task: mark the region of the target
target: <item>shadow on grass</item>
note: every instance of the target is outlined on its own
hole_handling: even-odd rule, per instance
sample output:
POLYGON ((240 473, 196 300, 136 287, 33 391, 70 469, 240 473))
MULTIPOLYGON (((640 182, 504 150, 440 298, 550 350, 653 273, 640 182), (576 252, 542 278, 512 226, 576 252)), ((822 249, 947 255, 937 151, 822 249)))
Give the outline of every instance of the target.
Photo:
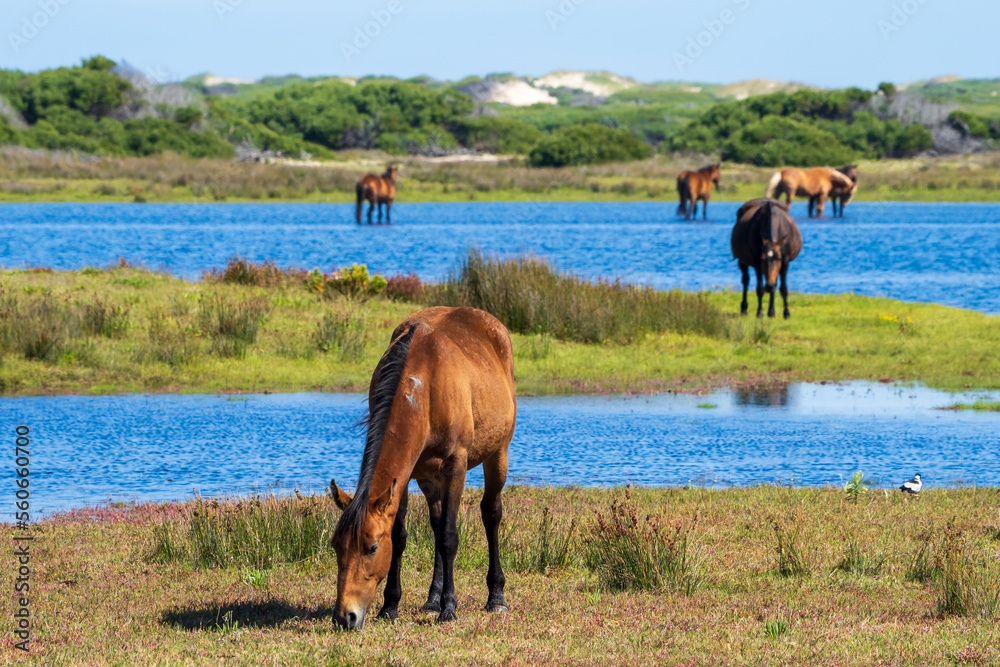
POLYGON ((172 610, 162 613, 161 623, 171 626, 177 626, 190 630, 214 630, 221 626, 238 624, 239 628, 275 628, 295 619, 305 620, 332 616, 332 606, 324 606, 317 609, 291 605, 281 600, 272 599, 258 602, 247 602, 199 607, 191 607, 172 610))

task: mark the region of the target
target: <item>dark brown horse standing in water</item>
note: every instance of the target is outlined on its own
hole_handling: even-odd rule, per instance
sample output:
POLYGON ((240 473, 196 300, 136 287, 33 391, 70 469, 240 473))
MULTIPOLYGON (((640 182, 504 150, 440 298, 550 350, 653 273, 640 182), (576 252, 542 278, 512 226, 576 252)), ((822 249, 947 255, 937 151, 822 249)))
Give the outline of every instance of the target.
POLYGON ((787 168, 775 173, 770 179, 765 194, 766 198, 780 198, 781 194, 786 194, 786 205, 789 209, 794 196, 804 196, 809 198, 809 217, 813 217, 814 207, 818 217, 822 217, 826 200, 835 189, 842 194, 838 195, 843 199, 843 193, 849 192, 851 197, 858 186, 849 177, 839 171, 824 167, 814 167, 809 169, 787 168))
POLYGON ((787 287, 786 278, 789 263, 797 257, 802 247, 802 236, 795 222, 788 213, 786 206, 773 199, 755 199, 747 202, 739 209, 731 237, 732 255, 737 259, 742 273, 743 295, 740 314, 747 315, 748 307, 747 293, 750 280, 748 269, 752 266, 757 274, 758 318, 763 316, 762 301, 765 290, 770 294, 768 317, 775 317, 774 292, 780 275, 780 289, 784 305, 783 317, 787 320, 790 316, 787 300, 787 287))
POLYGON ((718 191, 720 179, 720 164, 705 166, 697 171, 683 171, 677 178, 677 188, 680 202, 677 211, 677 215, 683 215, 689 221, 696 212, 697 203, 700 199, 703 203, 703 219, 707 219, 707 204, 710 197, 712 183, 718 191), (689 201, 691 205, 690 210, 688 206, 689 201))
POLYGON ((485 484, 481 513, 487 537, 489 555, 487 612, 505 611, 504 588, 505 578, 500 564, 498 530, 502 517, 501 493, 508 473, 508 447, 515 428, 516 406, 512 350, 507 330, 495 317, 474 308, 431 307, 410 315, 393 331, 392 342, 375 369, 370 386, 366 442, 356 494, 353 499, 331 482, 331 494, 343 513, 332 537, 338 564, 337 600, 332 618, 339 627, 360 630, 380 580, 387 578, 380 618, 395 619, 402 592, 400 578, 401 560, 406 543, 406 517, 409 480, 415 479, 426 498, 435 539, 435 560, 433 578, 424 610, 438 612, 438 622, 456 619, 454 564, 459 541, 456 524, 467 471, 482 464, 485 484))
POLYGON ((363 203, 366 199, 371 203, 368 210, 368 224, 372 224, 372 213, 377 204, 378 210, 378 221, 381 225, 382 215, 382 205, 386 204, 386 223, 391 225, 390 213, 395 194, 395 185, 397 173, 397 167, 390 165, 380 177, 370 173, 361 178, 356 185, 356 223, 361 224, 362 209, 363 203))
POLYGON ((857 188, 858 176, 857 165, 847 165, 836 170, 850 178, 854 186, 848 189, 839 184, 835 184, 834 188, 830 191, 829 196, 832 204, 834 217, 838 217, 838 200, 840 204, 839 211, 839 216, 843 218, 843 209, 852 199, 857 188))

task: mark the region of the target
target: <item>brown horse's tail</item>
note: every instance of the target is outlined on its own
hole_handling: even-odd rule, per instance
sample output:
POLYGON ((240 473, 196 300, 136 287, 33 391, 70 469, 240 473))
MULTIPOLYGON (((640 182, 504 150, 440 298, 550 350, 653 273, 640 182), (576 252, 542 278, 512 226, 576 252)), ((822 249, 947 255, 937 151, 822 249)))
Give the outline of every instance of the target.
POLYGON ((782 179, 782 175, 781 172, 775 172, 772 176, 767 186, 765 197, 769 198, 773 198, 774 193, 782 179))
POLYGON ((363 180, 356 183, 356 223, 361 224, 362 209, 363 205, 365 188, 363 180))

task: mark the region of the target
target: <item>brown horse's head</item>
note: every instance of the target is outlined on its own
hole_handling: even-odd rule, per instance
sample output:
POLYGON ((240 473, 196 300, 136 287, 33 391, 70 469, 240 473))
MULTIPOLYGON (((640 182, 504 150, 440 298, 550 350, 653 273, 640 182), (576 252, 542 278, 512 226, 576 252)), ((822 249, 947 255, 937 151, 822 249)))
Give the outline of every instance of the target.
POLYGON ((391 531, 398 507, 394 501, 397 482, 395 478, 389 488, 376 498, 368 499, 364 493, 353 499, 331 480, 330 490, 334 500, 343 513, 334 532, 332 543, 337 555, 338 571, 337 599, 333 614, 334 623, 344 629, 359 630, 363 628, 367 610, 376 593, 377 586, 388 574, 392 557, 391 531))
POLYGON ((849 178, 856 184, 858 179, 857 165, 847 165, 843 167, 836 170, 842 173, 849 178))
POLYGON ((761 266, 766 279, 765 290, 769 293, 774 290, 781 272, 783 262, 782 253, 782 244, 768 239, 762 239, 762 247, 761 266))
POLYGON ((709 166, 709 175, 711 180, 714 184, 718 192, 720 185, 720 164, 717 164, 709 166))
POLYGON ((397 175, 398 169, 397 165, 389 164, 382 177, 394 183, 395 183, 397 175))

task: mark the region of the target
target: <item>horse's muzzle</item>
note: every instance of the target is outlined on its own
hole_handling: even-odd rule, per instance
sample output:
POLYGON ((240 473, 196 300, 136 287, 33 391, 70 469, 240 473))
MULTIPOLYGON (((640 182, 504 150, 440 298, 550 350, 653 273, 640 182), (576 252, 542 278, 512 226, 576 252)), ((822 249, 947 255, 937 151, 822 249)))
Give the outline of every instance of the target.
POLYGON ((365 612, 357 613, 353 611, 348 611, 343 616, 334 611, 333 616, 333 620, 335 627, 344 630, 352 630, 359 631, 363 629, 365 618, 365 612))

